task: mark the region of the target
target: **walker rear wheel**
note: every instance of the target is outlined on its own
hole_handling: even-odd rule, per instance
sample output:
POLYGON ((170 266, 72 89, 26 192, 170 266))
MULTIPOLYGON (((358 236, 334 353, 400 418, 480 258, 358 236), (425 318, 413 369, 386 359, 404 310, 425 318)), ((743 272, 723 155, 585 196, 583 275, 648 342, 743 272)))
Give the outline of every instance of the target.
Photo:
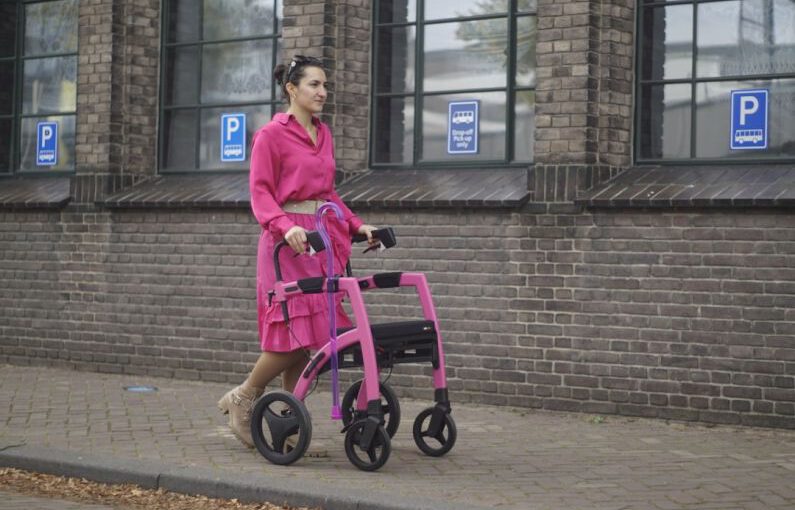
POLYGON ((312 430, 311 418, 303 402, 287 391, 272 391, 262 396, 256 403, 252 411, 251 424, 252 438, 258 451, 270 462, 280 465, 289 465, 301 458, 307 449, 311 440, 312 430))
POLYGON ((429 407, 422 411, 415 419, 413 429, 413 435, 415 442, 421 451, 427 455, 436 457, 444 455, 451 450, 455 443, 457 436, 457 431, 455 423, 449 412, 438 411, 433 407, 429 407), (434 412, 437 412, 436 421, 434 419, 434 412), (433 441, 428 442, 429 438, 433 441))
MULTIPOLYGON (((390 438, 394 436, 400 424, 401 414, 398 398, 393 389, 384 382, 378 384, 382 400, 382 411, 385 422, 385 429, 390 438)), ((344 394, 341 405, 343 417, 342 416, 343 423, 346 427, 357 420, 364 419, 367 417, 366 411, 357 410, 356 405, 362 381, 358 380, 352 384, 344 394)))

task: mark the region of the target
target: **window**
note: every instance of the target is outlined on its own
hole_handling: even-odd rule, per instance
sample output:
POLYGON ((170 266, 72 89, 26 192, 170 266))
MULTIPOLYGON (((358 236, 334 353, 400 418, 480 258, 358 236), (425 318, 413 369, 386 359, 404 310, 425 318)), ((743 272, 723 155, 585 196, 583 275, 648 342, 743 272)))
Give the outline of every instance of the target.
POLYGON ((666 2, 645 0, 639 10, 640 37, 638 80, 636 159, 640 161, 686 161, 725 162, 731 160, 778 161, 795 159, 795 3, 791 0, 706 0, 666 2), (732 92, 741 95, 766 89, 767 115, 764 119, 765 109, 745 107, 732 99, 732 92))
POLYGON ((73 170, 75 166, 75 136, 78 18, 78 0, 35 1, 0 0, 0 174, 73 170))
POLYGON ((248 169, 250 139, 256 130, 270 120, 274 106, 280 99, 280 90, 273 82, 272 75, 279 53, 282 0, 167 0, 164 4, 164 32, 160 135, 160 167, 162 171, 239 170, 248 169), (234 143, 227 146, 222 138, 222 124, 229 120, 226 140, 234 143), (229 114, 245 114, 244 119, 229 114), (245 143, 240 143, 245 131, 245 143))
POLYGON ((527 163, 533 160, 535 90, 536 0, 381 0, 374 3, 374 42, 371 166, 378 167, 504 166, 513 163, 527 163))

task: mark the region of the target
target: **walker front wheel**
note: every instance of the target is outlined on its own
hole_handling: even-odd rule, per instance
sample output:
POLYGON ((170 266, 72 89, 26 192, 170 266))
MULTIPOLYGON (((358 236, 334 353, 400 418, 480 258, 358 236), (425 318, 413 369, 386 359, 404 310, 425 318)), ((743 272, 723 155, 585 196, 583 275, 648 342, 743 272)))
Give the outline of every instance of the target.
MULTIPOLYGON (((394 436, 400 424, 401 414, 400 408, 397 396, 392 388, 384 382, 379 383, 379 389, 382 399, 382 411, 384 418, 386 431, 390 437, 394 436)), ((357 380, 345 393, 341 403, 343 417, 342 418, 345 427, 358 420, 367 418, 367 412, 358 410, 356 404, 362 382, 362 380, 357 380)))
POLYGON ((413 428, 413 435, 415 442, 421 451, 427 455, 436 457, 444 455, 451 450, 455 443, 457 436, 457 431, 455 423, 449 412, 438 410, 434 407, 429 407, 424 410, 416 417, 413 428), (433 439, 429 444, 428 439, 433 439))
POLYGON ((270 462, 280 465, 289 465, 301 458, 307 449, 311 440, 312 429, 311 418, 303 402, 287 391, 274 391, 265 394, 257 401, 252 411, 251 424, 252 438, 258 451, 270 462))
POLYGON ((387 461, 391 452, 391 441, 389 436, 382 425, 378 426, 368 448, 361 445, 361 444, 367 422, 367 420, 361 420, 348 427, 344 442, 346 454, 353 465, 364 471, 374 471, 382 467, 387 461))

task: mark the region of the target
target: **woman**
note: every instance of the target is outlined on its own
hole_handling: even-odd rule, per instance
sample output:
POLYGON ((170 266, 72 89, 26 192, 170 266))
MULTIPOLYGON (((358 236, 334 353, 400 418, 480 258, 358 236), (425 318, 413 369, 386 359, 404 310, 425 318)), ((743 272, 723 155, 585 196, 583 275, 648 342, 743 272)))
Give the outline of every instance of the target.
MULTIPOLYGON (((342 274, 351 250, 351 234, 365 234, 372 245, 375 241, 372 236, 373 226, 366 225, 345 206, 334 189, 334 144, 329 128, 314 115, 322 111, 327 95, 326 76, 319 59, 299 55, 294 57, 288 66, 278 65, 273 73, 289 103, 286 113, 279 113, 254 135, 251 157, 250 186, 252 211, 262 228, 257 257, 257 300, 260 344, 263 351, 245 382, 224 395, 217 405, 229 418, 229 425, 234 435, 249 447, 253 447, 250 429, 250 418, 254 402, 274 378, 281 374, 284 389, 292 392, 309 357, 307 350, 321 348, 328 340, 328 300, 324 294, 302 295, 288 300, 289 323, 284 320, 280 303, 269 303, 267 292, 275 286, 275 271, 271 261, 274 246, 283 239, 295 253, 291 255, 285 248, 280 255, 280 266, 284 281, 328 274, 324 257, 310 257, 306 252, 306 231, 315 229, 315 212, 323 202, 332 201, 342 209, 345 221, 338 221, 333 214, 327 215, 326 224, 333 243, 335 259, 333 274, 342 274)), ((352 325, 340 304, 341 296, 337 296, 337 326, 343 327, 352 325)))

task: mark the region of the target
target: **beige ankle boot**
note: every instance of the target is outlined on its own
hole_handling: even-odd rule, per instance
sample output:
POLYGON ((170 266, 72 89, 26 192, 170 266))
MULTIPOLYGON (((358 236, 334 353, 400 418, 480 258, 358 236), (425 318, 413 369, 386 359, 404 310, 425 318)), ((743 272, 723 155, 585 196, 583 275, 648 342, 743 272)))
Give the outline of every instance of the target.
POLYGON ((225 414, 229 414, 229 420, 228 424, 235 437, 248 447, 253 449, 254 443, 251 435, 250 426, 251 416, 254 404, 257 398, 263 393, 263 389, 253 389, 243 388, 242 385, 227 392, 218 402, 218 408, 225 414))

